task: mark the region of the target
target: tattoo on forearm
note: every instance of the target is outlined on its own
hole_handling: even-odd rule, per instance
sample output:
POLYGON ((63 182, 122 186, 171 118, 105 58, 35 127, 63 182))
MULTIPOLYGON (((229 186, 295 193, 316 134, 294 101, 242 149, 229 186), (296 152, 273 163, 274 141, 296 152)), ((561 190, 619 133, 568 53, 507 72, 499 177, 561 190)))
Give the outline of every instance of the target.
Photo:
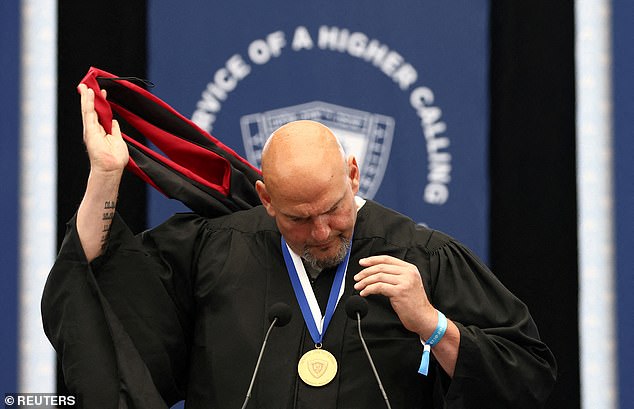
POLYGON ((105 251, 107 244, 110 232, 110 228, 112 220, 114 217, 115 213, 114 209, 116 208, 116 201, 105 201, 104 206, 104 212, 102 216, 103 225, 101 241, 101 250, 105 251))

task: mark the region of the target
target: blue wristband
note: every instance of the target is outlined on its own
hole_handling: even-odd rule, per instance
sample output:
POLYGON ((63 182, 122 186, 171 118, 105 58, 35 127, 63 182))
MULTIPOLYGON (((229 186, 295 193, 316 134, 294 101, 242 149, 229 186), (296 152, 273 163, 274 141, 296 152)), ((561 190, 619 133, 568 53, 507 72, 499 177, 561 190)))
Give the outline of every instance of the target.
POLYGON ((424 344, 424 348, 419 369, 418 372, 421 374, 426 376, 428 374, 428 370, 430 358, 431 347, 435 346, 443 337, 446 331, 447 327, 447 320, 445 316, 441 311, 437 311, 438 315, 438 320, 437 327, 429 338, 424 344))

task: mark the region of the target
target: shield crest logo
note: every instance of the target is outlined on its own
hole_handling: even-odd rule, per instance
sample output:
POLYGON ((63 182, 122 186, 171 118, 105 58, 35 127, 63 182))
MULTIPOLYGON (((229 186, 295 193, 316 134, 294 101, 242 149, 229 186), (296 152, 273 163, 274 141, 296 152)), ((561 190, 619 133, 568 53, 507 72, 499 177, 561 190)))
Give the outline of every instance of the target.
POLYGON ((319 101, 314 101, 308 103, 242 116, 240 120, 241 131, 247 158, 251 163, 259 168, 261 164, 261 155, 264 144, 273 131, 284 124, 296 120, 312 120, 322 123, 330 128, 338 139, 347 155, 355 155, 360 169, 360 182, 359 195, 370 200, 374 197, 380 186, 388 162, 393 137, 395 122, 393 118, 385 115, 357 110, 319 101))
POLYGON ((314 360, 310 362, 309 363, 309 370, 312 375, 316 378, 318 378, 322 376, 325 372, 327 368, 328 364, 325 360, 314 360))

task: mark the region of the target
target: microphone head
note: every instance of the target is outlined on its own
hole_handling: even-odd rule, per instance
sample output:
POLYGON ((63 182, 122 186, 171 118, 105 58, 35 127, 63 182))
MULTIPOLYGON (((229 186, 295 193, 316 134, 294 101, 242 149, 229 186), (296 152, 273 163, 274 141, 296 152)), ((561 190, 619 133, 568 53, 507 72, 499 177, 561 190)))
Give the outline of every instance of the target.
POLYGON ((348 298, 345 305, 346 312, 348 316, 352 319, 357 319, 357 312, 360 318, 364 318, 368 311, 368 304, 366 300, 362 297, 358 295, 353 295, 348 298))
POLYGON ((268 316, 270 322, 272 322, 276 317, 277 319, 275 326, 280 327, 284 326, 290 322, 292 316, 292 312, 290 307, 286 304, 282 302, 278 302, 271 306, 268 316))

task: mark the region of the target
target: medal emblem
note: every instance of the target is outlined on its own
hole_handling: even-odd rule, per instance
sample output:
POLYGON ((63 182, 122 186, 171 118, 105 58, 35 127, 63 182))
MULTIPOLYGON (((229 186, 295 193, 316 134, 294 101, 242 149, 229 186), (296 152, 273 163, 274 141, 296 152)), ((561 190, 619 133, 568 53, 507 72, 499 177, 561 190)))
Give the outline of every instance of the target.
POLYGON ((298 366, 298 372, 301 379, 308 385, 318 387, 326 385, 333 380, 336 375, 338 367, 335 357, 330 353, 322 349, 318 348, 305 353, 300 360, 298 366))

